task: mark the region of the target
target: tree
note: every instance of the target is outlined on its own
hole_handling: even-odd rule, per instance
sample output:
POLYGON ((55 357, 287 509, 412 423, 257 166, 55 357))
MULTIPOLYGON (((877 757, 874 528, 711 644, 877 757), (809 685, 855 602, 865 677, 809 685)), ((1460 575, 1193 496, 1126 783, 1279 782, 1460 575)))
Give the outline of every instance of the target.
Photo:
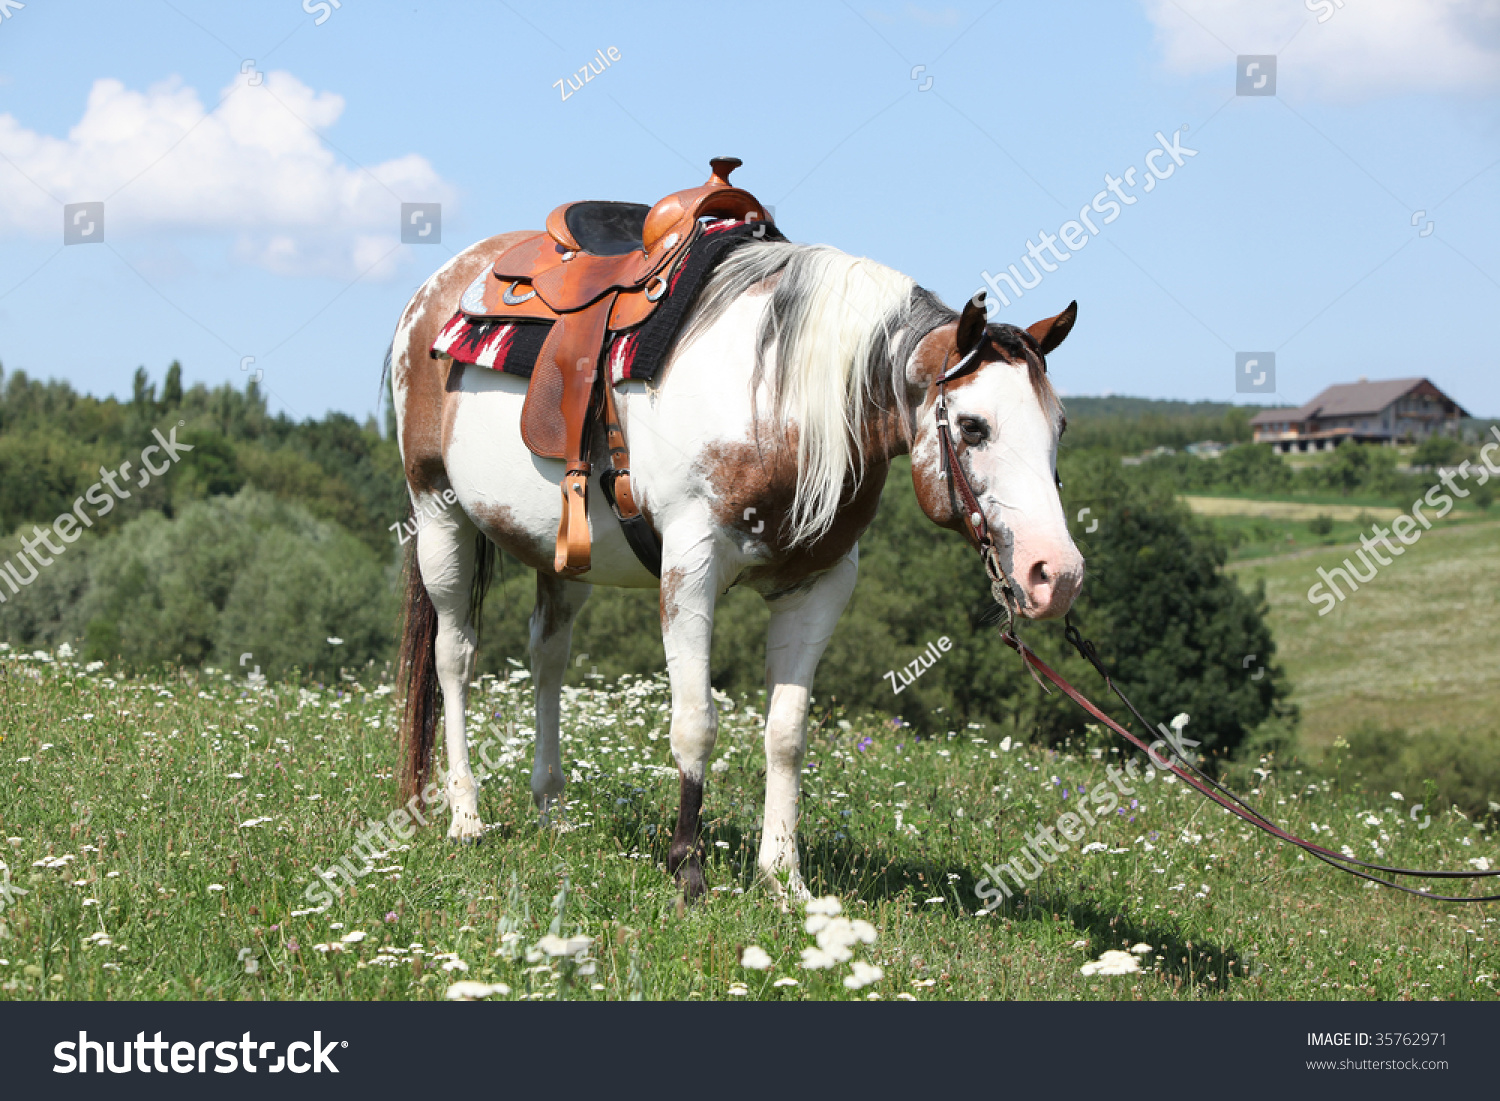
POLYGON ((167 411, 174 410, 181 404, 183 396, 181 381, 181 364, 175 360, 169 366, 163 386, 161 402, 161 408, 167 411))
POLYGON ((1090 576, 1076 610, 1124 691, 1145 715, 1160 723, 1183 711, 1192 717, 1187 736, 1204 744, 1201 752, 1233 750, 1266 720, 1291 716, 1284 672, 1274 664, 1275 646, 1266 617, 1268 610, 1261 585, 1248 592, 1221 569, 1226 557, 1222 544, 1164 489, 1131 484, 1107 459, 1064 474, 1100 501, 1098 534, 1087 550, 1090 576))

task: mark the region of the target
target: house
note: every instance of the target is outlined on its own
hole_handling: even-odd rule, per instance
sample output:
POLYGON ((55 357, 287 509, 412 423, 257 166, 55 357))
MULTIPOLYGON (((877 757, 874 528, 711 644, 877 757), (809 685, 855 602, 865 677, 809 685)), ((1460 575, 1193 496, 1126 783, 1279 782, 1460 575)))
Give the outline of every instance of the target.
POLYGON ((1256 442, 1270 442, 1278 452, 1330 450, 1345 441, 1388 444, 1419 442, 1435 434, 1458 435, 1460 420, 1470 415, 1424 377, 1371 382, 1363 377, 1358 382, 1331 386, 1300 408, 1267 409, 1250 418, 1256 442))

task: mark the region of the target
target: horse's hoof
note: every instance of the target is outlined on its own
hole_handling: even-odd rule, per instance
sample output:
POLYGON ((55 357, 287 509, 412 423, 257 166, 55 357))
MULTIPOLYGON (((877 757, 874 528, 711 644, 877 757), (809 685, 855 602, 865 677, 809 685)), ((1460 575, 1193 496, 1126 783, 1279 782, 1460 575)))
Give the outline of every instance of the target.
POLYGON ((682 887, 685 900, 690 904, 694 903, 707 893, 706 882, 697 860, 684 863, 679 867, 674 877, 677 883, 682 887))
POLYGON ((465 847, 476 846, 482 842, 482 836, 464 836, 456 837, 450 835, 446 841, 451 845, 457 845, 465 847))

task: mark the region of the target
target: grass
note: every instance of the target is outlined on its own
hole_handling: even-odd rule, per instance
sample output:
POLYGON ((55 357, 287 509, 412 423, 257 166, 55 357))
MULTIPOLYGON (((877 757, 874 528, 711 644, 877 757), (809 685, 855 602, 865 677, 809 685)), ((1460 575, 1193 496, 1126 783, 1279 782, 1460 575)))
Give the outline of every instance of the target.
POLYGON ((1339 566, 1358 544, 1316 549, 1308 554, 1230 564, 1243 582, 1264 578, 1279 658, 1289 672, 1302 713, 1302 737, 1312 746, 1326 746, 1366 722, 1420 732, 1438 729, 1474 729, 1500 735, 1500 566, 1500 523, 1493 521, 1434 528, 1324 617, 1305 594, 1319 580, 1318 569, 1339 566))
MULTIPOLYGON (((0 779, 12 793, 0 810, 0 845, 16 892, 0 916, 0 999, 441 999, 457 979, 504 985, 503 998, 1198 999, 1493 998, 1500 962, 1493 916, 1365 887, 1248 829, 1176 782, 1152 781, 994 915, 981 913, 974 889, 985 865, 1020 855, 1024 835, 1059 816, 1123 757, 1102 745, 1060 754, 967 729, 922 742, 878 719, 826 719, 810 738, 802 832, 804 872, 815 894, 838 896, 848 916, 872 923, 878 938, 856 952, 884 974, 864 990, 845 986, 850 967, 800 968, 804 914, 782 910, 753 877, 763 779, 758 714, 726 697, 703 830, 711 895, 687 909, 662 870, 678 789, 665 735, 668 690, 660 677, 566 691, 564 759, 571 776, 568 828, 538 829, 528 796, 530 689, 524 671, 479 682, 472 732, 510 731, 480 802, 490 828, 482 846, 455 849, 433 828, 375 853, 367 876, 321 911, 305 895, 316 873, 353 851, 357 831, 395 806, 392 696, 384 685, 246 685, 243 678, 182 673, 139 679, 57 655, 0 654, 0 779), (1105 950, 1148 944, 1142 974, 1085 977, 1079 967, 1105 950), (584 960, 547 957, 538 947, 546 934, 592 937, 584 960), (748 944, 771 956, 766 972, 738 966, 748 944)), ((1294 829, 1399 862, 1458 868, 1500 856, 1484 829, 1443 813, 1423 831, 1388 793, 1341 792, 1298 771, 1263 769, 1255 797, 1294 829)))

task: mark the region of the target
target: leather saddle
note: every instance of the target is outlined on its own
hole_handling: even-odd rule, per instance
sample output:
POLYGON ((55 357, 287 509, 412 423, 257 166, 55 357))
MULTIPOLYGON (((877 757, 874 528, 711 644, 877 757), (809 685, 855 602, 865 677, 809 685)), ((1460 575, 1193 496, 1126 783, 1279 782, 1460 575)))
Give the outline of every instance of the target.
POLYGON ((561 205, 548 216, 545 229, 511 246, 497 258, 490 271, 466 291, 460 308, 471 317, 553 321, 530 378, 521 424, 523 442, 539 457, 564 460, 562 513, 553 567, 561 574, 577 574, 590 568, 590 538, 586 509, 591 427, 603 423, 611 464, 600 484, 636 555, 659 577, 660 544, 631 494, 627 451, 607 373, 599 369, 612 335, 642 325, 664 298, 707 217, 770 221, 768 213, 750 193, 729 184, 729 174, 743 162, 735 158, 714 158, 707 183, 669 195, 652 206, 613 201, 582 201, 561 205))

